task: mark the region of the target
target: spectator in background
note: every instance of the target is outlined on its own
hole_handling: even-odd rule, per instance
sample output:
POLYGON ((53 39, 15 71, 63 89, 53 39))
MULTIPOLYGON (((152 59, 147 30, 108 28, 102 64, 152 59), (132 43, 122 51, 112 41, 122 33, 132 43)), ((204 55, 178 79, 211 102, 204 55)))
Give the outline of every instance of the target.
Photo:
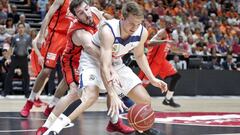
POLYGON ((19 20, 20 16, 18 12, 17 13, 17 9, 16 5, 13 4, 11 7, 12 11, 10 14, 9 12, 7 16, 9 17, 7 18, 12 18, 13 20, 13 24, 17 24, 19 20))
POLYGON ((170 62, 174 67, 175 69, 179 70, 183 70, 187 69, 187 68, 186 64, 187 66, 186 61, 184 61, 180 60, 178 55, 174 55, 174 56, 173 60, 170 60, 170 62))
POLYGON ((10 4, 9 5, 9 0, 1 0, 3 7, 3 11, 5 11, 7 13, 11 13, 12 12, 10 4))
POLYGON ((225 56, 227 54, 228 50, 228 46, 225 40, 225 38, 222 38, 220 42, 217 44, 217 48, 216 49, 217 53, 221 55, 221 56, 225 56))
POLYGON ((12 89, 12 81, 15 71, 16 68, 20 68, 21 70, 23 79, 22 88, 25 94, 25 97, 27 97, 29 92, 29 79, 30 81, 28 70, 28 58, 29 52, 28 54, 28 49, 31 45, 31 37, 27 34, 25 32, 25 27, 24 23, 18 23, 17 27, 18 29, 18 33, 13 37, 10 50, 12 54, 10 59, 7 60, 6 63, 9 64, 9 68, 6 79, 5 80, 5 84, 3 96, 6 96, 12 89))
POLYGON ((2 84, 2 88, 1 86, 2 92, 1 90, 1 95, 4 96, 4 91, 3 93, 4 89, 4 83, 7 73, 7 68, 8 68, 6 64, 5 63, 7 59, 7 52, 8 50, 4 48, 2 52, 2 55, 4 56, 0 57, 0 81, 2 84))
POLYGON ((212 37, 213 42, 216 43, 217 43, 216 37, 214 33, 213 34, 213 29, 212 28, 208 28, 207 33, 204 34, 204 40, 206 43, 210 41, 208 41, 209 37, 212 37))
POLYGON ((0 0, 0 25, 4 25, 7 19, 7 12, 4 11, 3 8, 2 2, 0 0))
POLYGON ((30 32, 30 24, 29 24, 24 20, 26 19, 25 14, 21 14, 20 17, 19 21, 17 25, 20 23, 23 23, 25 26, 25 31, 28 35, 30 32))
POLYGON ((0 45, 1 47, 6 38, 12 36, 7 33, 5 28, 4 25, 0 25, 0 45))
POLYGON ((181 50, 184 50, 185 52, 189 52, 190 47, 189 46, 187 43, 187 42, 184 41, 183 36, 180 35, 178 38, 178 43, 177 41, 176 47, 181 50))
POLYGON ((6 31, 9 35, 13 36, 16 32, 16 28, 14 24, 13 23, 13 19, 12 18, 8 18, 6 22, 6 31))
POLYGON ((210 53, 212 49, 216 49, 217 47, 216 41, 215 43, 212 36, 209 36, 208 39, 207 45, 207 49, 210 53))
POLYGON ((222 63, 222 68, 225 70, 236 70, 236 65, 233 61, 233 59, 232 55, 228 54, 225 61, 222 63))
POLYGON ((209 69, 216 70, 221 70, 222 69, 220 63, 218 61, 218 57, 214 56, 213 55, 211 62, 209 64, 209 69))
POLYGON ((175 42, 178 42, 179 36, 180 36, 184 37, 184 33, 183 30, 182 30, 180 25, 178 25, 176 29, 174 29, 172 33, 172 37, 175 42))
POLYGON ((43 20, 45 16, 47 9, 48 0, 38 0, 37 3, 38 11, 40 12, 41 16, 41 20, 43 20))
POLYGON ((190 26, 192 31, 195 31, 196 28, 200 28, 200 31, 203 32, 204 30, 204 26, 202 22, 200 22, 198 17, 197 16, 193 16, 191 23, 190 21, 190 26))

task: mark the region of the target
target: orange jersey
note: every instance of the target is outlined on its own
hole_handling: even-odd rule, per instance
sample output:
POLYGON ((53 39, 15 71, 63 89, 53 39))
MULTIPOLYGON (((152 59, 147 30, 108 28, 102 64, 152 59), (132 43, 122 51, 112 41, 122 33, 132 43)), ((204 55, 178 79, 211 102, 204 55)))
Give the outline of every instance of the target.
POLYGON ((83 48, 82 46, 78 46, 73 43, 72 38, 73 33, 77 30, 83 29, 93 34, 97 31, 97 25, 98 25, 100 21, 98 17, 93 13, 94 26, 91 26, 81 23, 76 19, 72 22, 68 31, 67 38, 68 40, 67 45, 63 53, 62 58, 62 66, 65 78, 68 84, 72 83, 73 81, 76 83, 78 83, 79 77, 78 70, 80 55, 83 48))
MULTIPOLYGON (((147 55, 147 57, 150 64, 152 60, 157 61, 155 62, 160 62, 165 59, 166 59, 167 56, 170 49, 170 45, 166 43, 162 43, 161 45, 157 45, 149 49, 149 51, 147 55)), ((170 34, 167 34, 166 40, 167 40, 171 39, 170 34)))
MULTIPOLYGON (((163 43, 160 45, 155 46, 150 49, 149 50, 148 55, 147 53, 148 62, 152 72, 155 77, 159 75, 162 79, 164 79, 169 76, 176 74, 177 71, 176 70, 168 61, 166 58, 170 49, 170 45, 166 43, 163 43)), ((143 86, 145 87, 150 83, 145 81, 148 80, 148 79, 144 73, 142 72, 144 71, 140 71, 138 75, 138 76, 142 81, 143 79, 143 86)), ((170 34, 167 34, 166 40, 167 40, 171 39, 170 34)))
POLYGON ((53 30, 57 32, 60 32, 67 33, 67 31, 70 25, 70 23, 72 19, 72 16, 71 18, 69 8, 70 0, 65 0, 63 5, 61 5, 61 6, 54 14, 49 24, 49 29, 53 30))

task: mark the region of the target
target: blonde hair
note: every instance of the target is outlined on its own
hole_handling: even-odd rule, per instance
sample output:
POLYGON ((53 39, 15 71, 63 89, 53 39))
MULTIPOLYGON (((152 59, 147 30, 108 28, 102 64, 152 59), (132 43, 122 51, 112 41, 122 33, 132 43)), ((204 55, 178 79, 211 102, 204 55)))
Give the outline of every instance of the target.
POLYGON ((126 18, 130 15, 128 14, 131 14, 135 16, 142 17, 143 19, 144 15, 143 10, 141 6, 136 3, 137 2, 130 0, 132 1, 128 1, 123 5, 122 10, 122 14, 124 18, 126 18))

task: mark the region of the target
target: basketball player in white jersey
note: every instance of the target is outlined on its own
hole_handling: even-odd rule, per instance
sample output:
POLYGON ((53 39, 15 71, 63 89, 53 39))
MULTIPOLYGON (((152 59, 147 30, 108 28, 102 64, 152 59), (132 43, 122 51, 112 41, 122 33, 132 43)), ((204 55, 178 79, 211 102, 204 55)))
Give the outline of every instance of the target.
MULTIPOLYGON (((106 88, 110 97, 111 104, 109 110, 108 114, 112 115, 125 108, 123 103, 118 96, 127 96, 131 99, 138 104, 151 104, 151 100, 149 95, 144 87, 142 86, 141 81, 138 77, 130 68, 123 64, 121 57, 130 51, 132 51, 134 55, 138 65, 142 71, 146 74, 151 84, 160 88, 164 92, 168 90, 166 83, 156 78, 152 73, 150 68, 146 57, 144 53, 144 44, 148 37, 148 33, 145 27, 140 24, 143 22, 144 17, 143 11, 137 3, 133 1, 129 1, 124 4, 122 10, 123 19, 119 20, 114 19, 110 20, 106 20, 100 28, 98 32, 94 34, 93 38, 93 42, 100 47, 100 54, 101 52, 100 61, 100 69, 103 81, 106 88), (115 69, 119 76, 120 87, 115 87, 117 82, 111 78, 111 66, 115 69)), ((149 130, 141 134, 158 134, 160 134, 153 130, 149 130)))

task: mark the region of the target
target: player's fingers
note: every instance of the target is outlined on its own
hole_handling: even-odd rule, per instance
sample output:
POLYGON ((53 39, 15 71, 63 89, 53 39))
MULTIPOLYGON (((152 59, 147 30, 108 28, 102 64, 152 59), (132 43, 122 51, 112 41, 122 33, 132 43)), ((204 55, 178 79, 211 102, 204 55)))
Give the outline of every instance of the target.
POLYGON ((109 116, 111 114, 112 110, 112 106, 110 106, 110 107, 107 114, 109 116))
POLYGON ((116 111, 116 107, 113 107, 111 114, 111 117, 113 117, 116 111))

